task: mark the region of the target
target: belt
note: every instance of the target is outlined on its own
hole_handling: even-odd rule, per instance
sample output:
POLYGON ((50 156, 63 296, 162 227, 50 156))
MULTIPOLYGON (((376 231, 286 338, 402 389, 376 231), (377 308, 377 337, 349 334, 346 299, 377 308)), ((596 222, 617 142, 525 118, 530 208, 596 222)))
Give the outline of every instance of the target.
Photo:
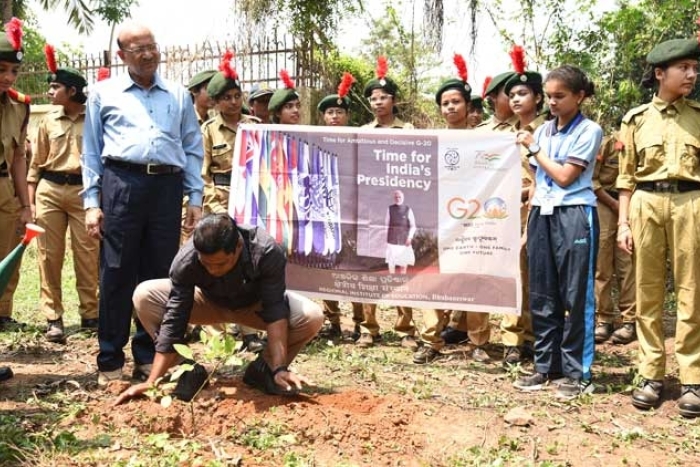
POLYGON ((670 179, 665 180, 649 182, 640 182, 636 184, 636 188, 643 191, 652 192, 658 192, 679 193, 691 191, 700 190, 700 182, 670 179))
POLYGON ((619 200, 619 192, 610 190, 605 190, 607 194, 616 200, 619 200))
POLYGON ((213 181, 214 185, 219 186, 230 186, 231 182, 231 172, 227 172, 229 173, 213 173, 212 176, 213 181))
POLYGON ((107 158, 105 162, 106 166, 117 168, 137 173, 149 175, 168 175, 183 173, 183 169, 177 166, 164 164, 139 164, 107 158))
POLYGON ((6 161, 3 161, 0 165, 0 177, 9 177, 8 167, 6 161))
POLYGON ((82 185, 82 175, 63 172, 49 171, 43 171, 41 174, 41 178, 45 179, 54 183, 62 185, 82 185))

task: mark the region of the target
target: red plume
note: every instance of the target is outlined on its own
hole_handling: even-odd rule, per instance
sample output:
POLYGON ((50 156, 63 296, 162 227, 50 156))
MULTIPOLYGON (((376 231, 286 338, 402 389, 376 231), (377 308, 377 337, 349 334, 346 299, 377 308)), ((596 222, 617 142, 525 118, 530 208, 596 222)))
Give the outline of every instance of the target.
POLYGON ((524 74, 526 67, 525 56, 525 52, 522 46, 514 45, 509 53, 514 67, 515 72, 520 75, 524 74))
POLYGON ((219 66, 219 70, 223 73, 226 78, 234 80, 238 80, 238 75, 236 71, 233 67, 231 62, 232 62, 234 55, 233 51, 229 50, 226 50, 222 59, 222 61, 219 66))
POLYGON ((279 74, 282 81, 283 82, 286 89, 294 89, 295 85, 293 81, 291 79, 287 70, 283 69, 282 69, 279 74))
POLYGON ((482 98, 486 99, 486 91, 491 83, 493 78, 490 76, 489 76, 485 78, 483 85, 482 94, 482 98))
POLYGON ((97 82, 102 81, 109 78, 111 74, 111 72, 110 68, 104 67, 100 67, 97 71, 97 82))
POLYGON ((388 66, 386 57, 384 56, 379 56, 377 59, 376 74, 378 79, 384 79, 386 75, 388 70, 388 66))
POLYGON ((52 73, 56 73, 58 68, 57 66, 55 54, 55 50, 53 46, 49 44, 45 44, 44 48, 44 52, 46 59, 46 63, 48 68, 52 73))
POLYGON ((458 74, 462 81, 466 83, 468 78, 468 74, 467 65, 462 55, 455 53, 453 59, 453 61, 458 71, 458 74))
POLYGON ((353 84, 356 80, 352 74, 348 72, 344 72, 340 83, 338 87, 338 93, 340 100, 347 96, 353 84))
POLYGON ((6 24, 5 29, 8 39, 14 50, 17 51, 22 48, 22 38, 23 34, 22 27, 22 22, 18 18, 14 17, 6 24))

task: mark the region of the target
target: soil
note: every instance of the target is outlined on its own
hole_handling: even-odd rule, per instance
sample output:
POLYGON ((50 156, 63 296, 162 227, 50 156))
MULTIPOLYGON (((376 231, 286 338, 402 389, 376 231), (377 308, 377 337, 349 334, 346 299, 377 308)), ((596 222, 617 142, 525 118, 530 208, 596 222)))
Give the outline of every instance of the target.
MULTIPOLYGON (((218 372, 192 405, 175 400, 168 408, 146 397, 115 408, 111 405, 116 395, 130 385, 128 381, 112 383, 106 390, 96 389, 95 339, 75 333, 65 345, 45 343, 40 335, 29 342, 17 342, 2 350, 2 357, 12 366, 16 377, 0 385, 0 413, 30 414, 49 409, 57 399, 76 408, 60 422, 61 428, 70 430, 78 439, 90 440, 108 432, 109 445, 97 448, 91 460, 56 458, 45 465, 107 465, 136 456, 143 447, 120 434, 129 430, 141 439, 155 433, 167 433, 172 443, 182 439, 198 440, 200 444, 196 462, 192 458, 179 465, 203 465, 217 459, 219 465, 264 466, 296 465, 351 466, 579 465, 586 466, 635 465, 700 465, 700 422, 678 417, 675 400, 680 396, 675 372, 672 337, 667 342, 670 370, 663 404, 656 411, 639 412, 630 405, 629 394, 637 346, 599 345, 595 373, 596 393, 574 401, 557 401, 552 388, 538 393, 521 393, 511 386, 514 374, 503 370, 500 359, 502 347, 492 343, 487 349, 494 361, 483 365, 471 360, 469 344, 445 348, 443 357, 430 365, 414 365, 409 351, 400 347, 398 337, 388 332, 382 344, 362 351, 348 341, 335 345, 317 340, 295 363, 294 368, 317 383, 296 397, 266 396, 242 384, 240 367, 218 372), (307 463, 289 463, 291 452, 307 463), (271 435, 276 444, 262 443, 264 433, 271 435)), ((494 319, 494 340, 498 342, 497 323, 494 319)))

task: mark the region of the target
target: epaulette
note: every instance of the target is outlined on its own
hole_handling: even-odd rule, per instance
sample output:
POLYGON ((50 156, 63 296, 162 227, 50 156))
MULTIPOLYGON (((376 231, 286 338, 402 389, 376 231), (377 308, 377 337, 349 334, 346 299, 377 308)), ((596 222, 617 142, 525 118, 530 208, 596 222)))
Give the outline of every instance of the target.
POLYGON ((216 119, 216 117, 213 117, 205 121, 202 125, 202 127, 204 127, 209 125, 213 123, 216 119))
POLYGON ((686 102, 687 105, 692 108, 700 110, 700 102, 691 99, 687 99, 686 102))
POLYGON ((8 96, 14 100, 20 103, 26 104, 30 104, 31 102, 31 98, 27 95, 16 90, 12 88, 10 88, 7 92, 8 96))
POLYGON ((635 116, 640 114, 647 110, 652 104, 650 101, 649 103, 643 104, 639 106, 632 109, 626 113, 622 120, 622 122, 626 124, 630 123, 635 116))
POLYGON ((262 120, 258 117, 250 115, 244 115, 242 119, 241 118, 241 123, 255 123, 257 124, 262 123, 262 120))

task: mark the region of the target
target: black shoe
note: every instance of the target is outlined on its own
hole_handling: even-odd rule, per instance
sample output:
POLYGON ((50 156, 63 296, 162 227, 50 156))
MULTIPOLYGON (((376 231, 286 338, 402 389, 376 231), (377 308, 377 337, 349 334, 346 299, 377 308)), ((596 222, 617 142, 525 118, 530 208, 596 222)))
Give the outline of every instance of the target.
POLYGON ((98 331, 99 320, 96 318, 92 318, 94 319, 81 319, 80 329, 83 331, 96 332, 98 331))
POLYGON ((54 343, 65 343, 65 337, 63 321, 60 318, 56 320, 49 320, 47 323, 47 328, 45 334, 47 341, 54 343))
POLYGON ((288 391, 279 386, 274 382, 274 378, 271 370, 260 354, 257 359, 249 364, 244 374, 243 380, 246 385, 253 387, 266 393, 272 395, 283 395, 288 396, 298 394, 298 389, 294 388, 288 391))
POLYGON ((360 325, 356 324, 355 324, 353 332, 351 335, 352 340, 356 342, 360 337, 361 335, 361 329, 360 325))
POLYGON ((0 317, 0 331, 11 331, 22 330, 26 328, 26 324, 17 321, 10 317, 2 316, 4 317, 0 317))
POLYGON ((416 364, 426 364, 431 362, 435 360, 441 356, 441 353, 437 350, 427 345, 424 345, 415 352, 413 356, 413 362, 416 364))
POLYGON ((132 379, 136 381, 144 382, 148 380, 149 377, 152 370, 152 364, 135 364, 132 374, 132 379))
POLYGON ((700 417, 700 385, 681 385, 681 396, 678 402, 679 413, 684 417, 693 418, 700 417))
POLYGON ((512 366, 516 365, 521 362, 522 357, 521 352, 521 348, 518 346, 506 346, 505 348, 504 355, 503 364, 512 366))
POLYGON ((265 347, 265 343, 256 333, 243 336, 243 344, 240 350, 243 351, 248 351, 254 353, 258 353, 262 351, 265 347))
POLYGON ((564 381, 563 375, 559 373, 534 373, 534 374, 518 378, 513 384, 513 386, 523 391, 538 391, 542 389, 546 386, 552 383, 559 383, 564 381))
POLYGON ((342 332, 341 327, 339 323, 328 323, 322 327, 319 333, 319 336, 325 339, 336 340, 342 338, 342 332))
POLYGON ((463 331, 458 330, 448 326, 441 333, 442 338, 446 344, 460 344, 464 343, 468 341, 468 333, 463 331))
POLYGON ((0 367, 0 381, 5 381, 10 379, 14 376, 13 372, 10 367, 9 367, 4 366, 0 367))
POLYGON ((645 410, 657 407, 660 401, 663 389, 663 381, 647 380, 646 379, 641 382, 640 386, 633 391, 632 396, 632 404, 637 408, 645 410))
POLYGON ((178 379, 177 384, 172 393, 173 396, 179 399, 187 402, 191 401, 200 390, 207 385, 209 376, 206 370, 202 365, 195 363, 193 366, 192 370, 184 372, 178 379))

